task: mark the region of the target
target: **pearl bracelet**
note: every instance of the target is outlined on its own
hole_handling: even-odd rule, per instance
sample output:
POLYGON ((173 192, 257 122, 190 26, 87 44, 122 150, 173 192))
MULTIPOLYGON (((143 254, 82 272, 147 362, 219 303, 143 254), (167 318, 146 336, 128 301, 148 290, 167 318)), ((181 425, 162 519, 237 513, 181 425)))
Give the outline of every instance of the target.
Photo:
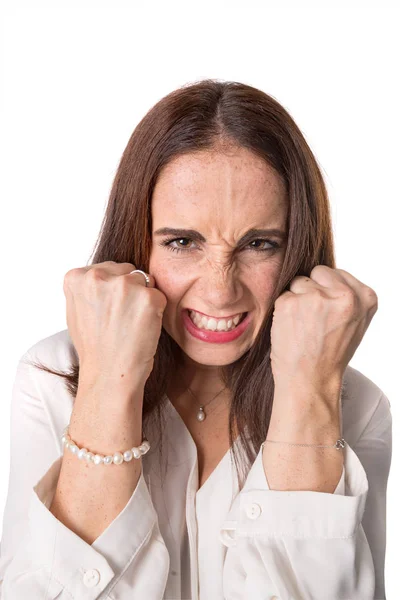
POLYGON ((68 432, 69 430, 69 424, 63 431, 62 441, 64 448, 67 448, 80 459, 83 459, 89 462, 97 465, 102 464, 108 465, 113 463, 118 465, 130 461, 134 458, 139 459, 143 455, 147 453, 150 448, 150 442, 144 437, 142 444, 138 447, 133 447, 122 453, 120 452, 116 452, 112 455, 105 456, 101 454, 95 454, 89 451, 85 448, 79 448, 71 438, 68 432))

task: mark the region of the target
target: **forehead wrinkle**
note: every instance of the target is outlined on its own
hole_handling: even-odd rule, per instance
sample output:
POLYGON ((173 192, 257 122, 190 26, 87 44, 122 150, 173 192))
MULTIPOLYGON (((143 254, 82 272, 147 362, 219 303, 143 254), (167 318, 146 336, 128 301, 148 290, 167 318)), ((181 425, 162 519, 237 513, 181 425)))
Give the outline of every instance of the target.
POLYGON ((164 167, 161 178, 189 196, 196 197, 204 188, 205 184, 210 183, 211 190, 221 188, 220 183, 224 186, 227 181, 231 199, 234 195, 234 182, 241 184, 235 186, 238 193, 242 192, 245 197, 249 197, 249 189, 258 191, 265 195, 265 187, 274 193, 277 181, 279 187, 281 177, 275 170, 262 159, 256 156, 248 150, 241 148, 239 151, 229 156, 216 152, 200 152, 196 155, 184 155, 176 158, 164 167))
POLYGON ((251 226, 259 228, 272 226, 270 219, 283 208, 282 203, 284 186, 278 173, 259 157, 254 157, 251 152, 243 149, 239 154, 227 157, 218 153, 202 153, 196 156, 185 155, 166 165, 162 178, 163 182, 159 196, 161 203, 160 212, 170 220, 175 215, 168 215, 168 207, 179 216, 180 221, 183 216, 190 220, 190 227, 199 230, 209 240, 208 231, 203 229, 205 225, 217 230, 217 239, 222 238, 229 246, 242 235, 235 230, 235 220, 243 224, 246 220, 245 212, 250 221, 247 227, 242 225, 245 233, 251 226), (233 232, 228 231, 231 227, 233 232))

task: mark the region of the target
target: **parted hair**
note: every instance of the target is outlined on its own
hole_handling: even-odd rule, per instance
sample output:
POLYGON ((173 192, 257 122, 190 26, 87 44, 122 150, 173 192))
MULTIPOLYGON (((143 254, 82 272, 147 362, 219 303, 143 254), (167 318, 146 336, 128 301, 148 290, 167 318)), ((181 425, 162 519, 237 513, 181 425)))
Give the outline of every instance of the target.
MULTIPOLYGON (((134 129, 120 160, 112 185, 101 227, 88 265, 109 261, 133 263, 137 269, 148 272, 152 240, 151 200, 156 181, 162 169, 176 156, 232 146, 244 147, 265 160, 284 180, 288 205, 287 220, 287 245, 280 274, 261 327, 252 346, 234 363, 221 367, 222 382, 230 389, 229 437, 240 485, 267 435, 274 396, 274 383, 270 360, 270 336, 275 299, 286 290, 296 275, 308 275, 317 264, 335 268, 334 244, 329 199, 321 170, 303 134, 289 113, 275 98, 256 88, 240 82, 206 79, 184 85, 165 96, 150 109, 134 129), (242 448, 234 446, 236 428, 242 448)), ((143 410, 143 430, 155 425, 161 449, 165 422, 166 391, 181 359, 181 348, 162 327, 152 371, 144 387, 143 410)), ((79 379, 79 360, 64 371, 57 371, 37 361, 34 366, 64 378, 68 392, 75 398, 79 379)))

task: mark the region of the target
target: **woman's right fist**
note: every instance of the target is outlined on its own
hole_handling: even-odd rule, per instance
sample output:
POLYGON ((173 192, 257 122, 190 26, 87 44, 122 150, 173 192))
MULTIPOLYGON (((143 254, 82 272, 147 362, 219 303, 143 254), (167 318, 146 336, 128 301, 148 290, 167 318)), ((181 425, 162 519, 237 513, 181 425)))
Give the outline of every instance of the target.
POLYGON ((161 332, 163 314, 168 300, 160 290, 156 289, 154 277, 148 274, 150 281, 147 288, 144 276, 140 273, 129 273, 137 267, 130 263, 117 263, 112 260, 68 271, 65 276, 63 288, 66 299, 66 316, 69 333, 79 358, 80 370, 93 382, 99 379, 103 382, 117 380, 136 385, 144 385, 152 370, 158 343, 161 332))

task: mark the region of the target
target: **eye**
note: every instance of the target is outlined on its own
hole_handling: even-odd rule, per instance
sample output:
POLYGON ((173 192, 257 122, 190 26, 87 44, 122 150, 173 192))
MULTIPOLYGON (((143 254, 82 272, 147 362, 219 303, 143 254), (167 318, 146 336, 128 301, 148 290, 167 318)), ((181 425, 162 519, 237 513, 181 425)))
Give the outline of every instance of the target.
POLYGON ((255 242, 260 242, 263 244, 267 243, 271 247, 267 248, 252 247, 253 250, 261 252, 264 251, 273 250, 279 247, 279 243, 275 242, 265 239, 257 239, 252 241, 250 244, 252 244, 255 242))
POLYGON ((188 238, 182 237, 184 238, 177 238, 168 240, 164 240, 160 245, 165 247, 169 250, 180 252, 180 251, 184 251, 186 250, 186 246, 178 247, 170 245, 175 242, 179 242, 183 241, 181 240, 192 241, 188 238))
MULTIPOLYGON (((268 239, 256 239, 248 244, 250 251, 261 253, 259 252, 272 252, 276 251, 280 246, 278 242, 272 241, 268 239), (263 244, 268 244, 270 247, 260 247, 262 248, 250 246, 256 242, 261 242, 263 246, 263 244)), ((190 238, 182 237, 181 238, 167 239, 162 241, 159 245, 165 247, 169 250, 177 252, 189 252, 194 251, 187 245, 182 245, 174 246, 171 244, 178 242, 184 241, 193 242, 190 238)))

